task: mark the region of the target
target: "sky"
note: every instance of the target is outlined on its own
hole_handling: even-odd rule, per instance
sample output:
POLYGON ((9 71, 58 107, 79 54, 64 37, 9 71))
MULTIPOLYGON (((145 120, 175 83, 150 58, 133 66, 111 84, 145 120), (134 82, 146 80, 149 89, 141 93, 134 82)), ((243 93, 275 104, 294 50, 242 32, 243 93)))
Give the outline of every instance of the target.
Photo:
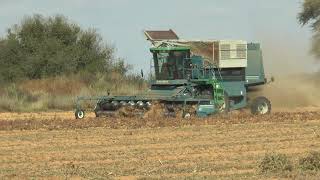
POLYGON ((268 75, 316 71, 319 67, 309 52, 312 34, 310 27, 301 27, 297 21, 297 14, 301 10, 302 0, 160 0, 70 0, 0 0, 0 36, 4 36, 7 28, 19 23, 26 15, 41 14, 47 16, 62 14, 72 21, 79 24, 84 28, 95 28, 102 36, 106 43, 113 44, 117 49, 117 56, 124 58, 126 62, 134 66, 134 71, 138 72, 141 68, 148 72, 150 68, 150 61, 152 57, 148 49, 151 45, 146 40, 143 34, 143 29, 162 30, 174 29, 180 37, 184 39, 239 39, 261 43, 263 49, 265 68, 268 75))

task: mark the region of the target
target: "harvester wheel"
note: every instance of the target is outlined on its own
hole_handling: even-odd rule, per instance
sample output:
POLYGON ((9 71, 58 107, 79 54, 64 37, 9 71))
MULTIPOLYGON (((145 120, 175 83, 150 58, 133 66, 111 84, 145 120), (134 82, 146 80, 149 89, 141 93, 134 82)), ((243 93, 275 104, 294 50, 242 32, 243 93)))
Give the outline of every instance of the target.
POLYGON ((82 111, 80 108, 80 110, 76 110, 75 113, 75 118, 78 119, 83 119, 85 117, 85 113, 83 109, 82 111))
POLYGON ((271 112, 271 104, 269 100, 265 97, 257 97, 253 102, 251 106, 251 113, 255 115, 261 115, 270 114, 271 112))
POLYGON ((94 108, 94 112, 97 119, 100 115, 99 113, 100 107, 98 104, 99 103, 97 103, 94 108))
POLYGON ((191 118, 191 114, 187 112, 185 113, 183 113, 182 118, 186 119, 190 119, 191 118))
POLYGON ((99 112, 95 111, 94 114, 95 112, 95 117, 97 118, 101 117, 100 116, 99 112))

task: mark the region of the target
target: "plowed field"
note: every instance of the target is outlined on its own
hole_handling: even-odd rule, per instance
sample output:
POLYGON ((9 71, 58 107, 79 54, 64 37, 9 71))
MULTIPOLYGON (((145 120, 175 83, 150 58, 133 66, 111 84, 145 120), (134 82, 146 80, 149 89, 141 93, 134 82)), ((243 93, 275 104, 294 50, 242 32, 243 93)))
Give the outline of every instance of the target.
POLYGON ((8 179, 41 178, 62 179, 66 178, 93 179, 148 179, 152 178, 161 179, 173 178, 182 179, 188 178, 193 179, 256 179, 277 178, 277 176, 261 174, 258 168, 258 164, 265 154, 271 152, 287 154, 294 163, 309 151, 320 151, 320 111, 314 108, 308 110, 290 111, 283 110, 264 117, 251 116, 248 112, 235 112, 229 115, 204 119, 175 119, 153 118, 144 119, 138 118, 129 119, 123 118, 93 118, 91 113, 85 120, 74 120, 72 112, 22 114, 14 113, 0 113, 0 179, 8 179))

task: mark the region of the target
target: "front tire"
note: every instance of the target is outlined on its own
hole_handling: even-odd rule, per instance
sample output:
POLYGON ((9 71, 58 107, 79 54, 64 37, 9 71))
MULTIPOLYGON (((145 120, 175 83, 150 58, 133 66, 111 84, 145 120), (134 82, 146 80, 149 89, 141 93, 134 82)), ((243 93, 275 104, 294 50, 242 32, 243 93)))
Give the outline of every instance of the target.
POLYGON ((182 116, 183 119, 190 119, 191 118, 191 114, 187 112, 184 112, 182 116))
POLYGON ((75 113, 75 118, 78 119, 82 119, 85 117, 85 113, 84 110, 76 110, 75 113))
POLYGON ((259 97, 255 99, 254 100, 251 106, 251 113, 254 115, 263 115, 270 114, 271 112, 271 104, 269 100, 265 97, 259 97))
POLYGON ((100 116, 99 112, 101 108, 100 107, 99 103, 98 101, 94 108, 94 111, 96 118, 100 117, 100 116))

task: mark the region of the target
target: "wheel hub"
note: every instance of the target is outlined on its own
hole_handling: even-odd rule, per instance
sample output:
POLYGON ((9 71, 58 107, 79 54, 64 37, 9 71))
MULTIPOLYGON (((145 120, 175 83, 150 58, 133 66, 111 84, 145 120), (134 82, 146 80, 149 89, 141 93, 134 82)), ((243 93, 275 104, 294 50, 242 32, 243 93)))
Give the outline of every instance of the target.
POLYGON ((268 105, 265 101, 264 103, 261 103, 258 107, 258 112, 263 115, 264 113, 265 115, 268 111, 269 110, 268 105))
POLYGON ((84 112, 83 111, 79 111, 77 115, 79 118, 80 119, 82 119, 84 116, 84 112))

